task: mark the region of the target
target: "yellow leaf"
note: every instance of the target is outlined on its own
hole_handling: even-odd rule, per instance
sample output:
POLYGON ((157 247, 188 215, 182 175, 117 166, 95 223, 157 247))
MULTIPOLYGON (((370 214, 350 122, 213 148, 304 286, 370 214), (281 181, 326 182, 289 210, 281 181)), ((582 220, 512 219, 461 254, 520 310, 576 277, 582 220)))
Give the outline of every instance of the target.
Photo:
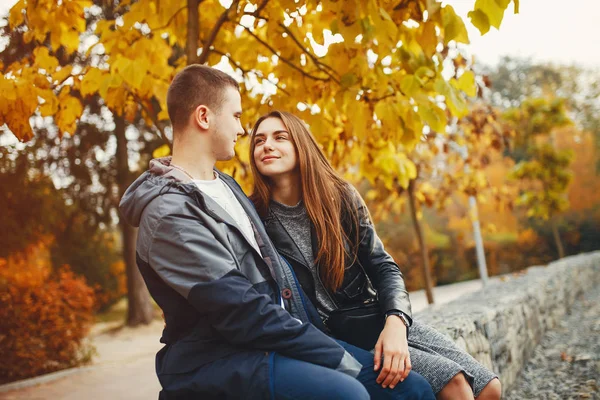
POLYGON ((160 121, 169 120, 169 117, 168 110, 164 109, 162 109, 158 114, 157 118, 159 122, 160 121))
POLYGON ((17 94, 15 86, 13 81, 8 79, 5 79, 1 74, 0 77, 0 93, 2 93, 2 95, 0 99, 13 101, 17 99, 17 94))
POLYGON ((53 72, 59 64, 57 58, 49 54, 49 51, 47 47, 36 47, 33 52, 36 66, 45 70, 49 72, 53 72))
POLYGON ((62 32, 60 36, 60 42, 66 49, 70 53, 77 51, 80 41, 79 37, 79 33, 74 29, 68 29, 62 32))
MULTIPOLYGON (((504 10, 497 2, 496 0, 476 0, 474 10, 479 10, 483 12, 487 17, 490 25, 495 27, 495 28, 499 29, 502 21, 503 20, 504 10)), ((508 3, 505 4, 508 5, 508 3)))
POLYGON ((476 96, 477 92, 477 86, 475 80, 475 74, 471 71, 465 71, 458 79, 458 85, 459 89, 465 92, 468 96, 472 97, 476 96))
POLYGON ((69 94, 69 88, 64 87, 59 96, 59 107, 57 112, 55 115, 55 121, 61 133, 68 132, 72 134, 75 133, 76 127, 76 121, 80 118, 83 111, 83 106, 79 100, 69 94))
POLYGON ((468 12, 468 16, 471 20, 472 24, 480 31, 481 35, 485 34, 489 31, 490 27, 490 22, 488 16, 482 11, 478 9, 468 12))
POLYGON ((378 191, 373 189, 369 190, 368 190, 365 196, 365 199, 368 201, 372 201, 376 199, 378 195, 378 191))
POLYGON ((443 133, 445 132, 446 125, 447 123, 446 116, 443 110, 442 110, 434 104, 430 103, 426 103, 424 104, 419 104, 418 109, 418 113, 425 123, 427 123, 432 130, 436 132, 443 133))
POLYGON ((400 87, 402 91, 406 96, 413 97, 418 93, 421 87, 420 83, 418 78, 411 74, 406 74, 401 80, 400 87))
POLYGON ((455 88, 441 77, 439 77, 435 83, 435 89, 437 92, 445 97, 447 106, 453 115, 459 118, 464 117, 468 113, 468 109, 467 105, 465 101, 459 94, 455 88))
POLYGON ((371 112, 368 106, 363 102, 359 102, 353 101, 349 107, 349 120, 352 125, 352 129, 353 135, 360 139, 367 135, 368 124, 372 121, 372 117, 371 112))
POLYGON ((53 80, 55 81, 62 82, 67 79, 70 75, 73 67, 73 65, 68 65, 66 66, 61 68, 60 70, 53 74, 53 80))
POLYGON ((40 107, 40 111, 41 115, 45 117, 48 116, 52 116, 58 111, 59 105, 58 98, 57 100, 56 96, 53 95, 46 99, 45 98, 45 103, 40 107))
POLYGON ((134 120, 138 110, 138 105, 130 95, 125 103, 124 108, 124 114, 126 121, 132 123, 134 120))
POLYGON ((427 57, 431 57, 436 52, 436 48, 438 43, 438 38, 435 29, 435 23, 431 21, 428 21, 423 24, 422 32, 417 39, 423 51, 427 57))
POLYGON ((10 9, 9 18, 9 25, 11 30, 20 25, 24 22, 24 16, 23 11, 25 7, 25 0, 20 0, 10 9))
POLYGON ((443 23, 444 27, 444 44, 448 44, 452 40, 462 43, 469 44, 468 34, 465 26, 463 21, 455 12, 452 6, 446 5, 442 10, 443 23))
POLYGON ((137 62, 124 57, 120 57, 118 61, 113 64, 111 70, 117 71, 124 81, 128 84, 134 89, 139 89, 146 74, 146 70, 143 66, 143 64, 138 64, 137 62))
POLYGON ((154 150, 152 154, 153 159, 154 158, 158 158, 165 157, 171 154, 171 152, 170 147, 166 144, 164 144, 154 150))
POLYGON ((97 92, 99 92, 102 83, 104 79, 105 73, 97 68, 90 68, 85 75, 82 81, 81 86, 81 93, 83 96, 87 96, 97 92))

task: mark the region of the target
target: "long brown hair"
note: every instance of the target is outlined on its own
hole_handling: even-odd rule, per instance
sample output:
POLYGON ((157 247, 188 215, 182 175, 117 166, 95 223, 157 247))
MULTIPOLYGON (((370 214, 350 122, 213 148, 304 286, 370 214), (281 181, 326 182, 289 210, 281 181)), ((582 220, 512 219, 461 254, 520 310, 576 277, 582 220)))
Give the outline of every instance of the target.
MULTIPOLYGON (((309 217, 315 228, 319 246, 315 262, 324 267, 321 271, 321 277, 328 288, 334 291, 340 287, 343 281, 345 266, 345 241, 356 244, 358 240, 351 240, 349 231, 355 231, 358 238, 358 229, 344 229, 342 221, 342 212, 356 228, 358 220, 356 208, 351 206, 352 188, 332 167, 303 121, 291 113, 280 111, 273 111, 257 120, 251 132, 251 139, 255 135, 260 123, 269 118, 279 118, 285 126, 296 149, 302 189, 302 197, 309 217)), ((250 161, 254 179, 253 193, 250 197, 262 217, 266 216, 271 198, 271 183, 270 179, 260 174, 256 166, 254 158, 255 140, 250 140, 250 161)))

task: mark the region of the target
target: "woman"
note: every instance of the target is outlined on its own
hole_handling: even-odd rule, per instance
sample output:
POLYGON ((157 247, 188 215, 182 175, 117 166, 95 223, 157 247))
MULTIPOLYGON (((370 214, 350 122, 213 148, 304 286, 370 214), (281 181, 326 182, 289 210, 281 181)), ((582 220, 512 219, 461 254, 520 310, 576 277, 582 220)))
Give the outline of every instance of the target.
POLYGON ((429 381, 438 399, 500 399, 501 387, 498 378, 450 340, 433 329, 412 320, 410 302, 399 267, 384 249, 374 229, 367 209, 358 192, 334 171, 302 120, 288 112, 274 111, 258 119, 252 131, 250 157, 255 184, 252 199, 276 247, 292 266, 305 293, 316 307, 324 324, 317 324, 330 334, 329 321, 342 310, 378 302, 385 321, 375 344, 373 360, 375 371, 380 371, 376 381, 384 388, 393 387, 406 377, 411 369, 422 375, 429 381))

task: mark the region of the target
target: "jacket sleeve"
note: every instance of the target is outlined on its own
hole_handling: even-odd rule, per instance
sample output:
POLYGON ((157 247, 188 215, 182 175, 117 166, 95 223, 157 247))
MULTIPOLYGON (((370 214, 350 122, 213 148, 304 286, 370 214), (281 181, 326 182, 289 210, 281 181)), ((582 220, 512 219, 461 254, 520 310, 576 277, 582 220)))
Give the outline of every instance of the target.
MULTIPOLYGON (((164 281, 187 300, 225 340, 235 345, 266 351, 276 351, 282 355, 339 370, 353 376, 358 375, 362 366, 335 341, 310 324, 302 324, 265 294, 261 294, 239 269, 237 262, 228 249, 231 245, 225 236, 215 235, 198 220, 181 215, 168 215, 162 217, 154 232, 149 254, 150 265, 164 281)), ((269 285, 267 281, 258 284, 269 285)))
POLYGON ((357 190, 352 187, 351 191, 355 208, 357 212, 358 224, 358 259, 378 293, 378 297, 383 313, 393 310, 402 311, 408 318, 412 325, 412 312, 409 297, 401 271, 393 259, 385 250, 382 242, 375 231, 367 206, 357 190))

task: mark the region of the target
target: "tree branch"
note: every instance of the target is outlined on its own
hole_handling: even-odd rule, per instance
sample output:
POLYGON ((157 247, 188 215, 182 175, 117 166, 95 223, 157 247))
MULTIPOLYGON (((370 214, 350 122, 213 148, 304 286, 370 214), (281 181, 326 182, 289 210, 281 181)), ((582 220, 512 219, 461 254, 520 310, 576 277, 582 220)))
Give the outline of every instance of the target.
POLYGON ((160 126, 159 122, 156 115, 149 110, 142 99, 136 94, 130 91, 134 98, 142 108, 145 112, 151 119, 153 123, 159 137, 163 142, 169 146, 170 150, 172 150, 172 145, 168 139, 165 132, 160 126))
POLYGON ((258 6, 256 10, 251 13, 249 12, 244 12, 244 15, 248 15, 253 16, 256 18, 260 17, 260 13, 264 8, 267 4, 269 0, 263 0, 263 2, 258 6))
POLYGON ((183 6, 174 13, 169 19, 166 24, 160 27, 153 28, 151 29, 152 31, 165 29, 172 23, 175 18, 179 13, 187 8, 187 6, 183 6))
POLYGON ((240 0, 234 0, 230 6, 221 15, 213 27, 213 28, 203 45, 202 52, 198 60, 198 63, 203 64, 207 62, 210 51, 210 47, 213 43, 219 31, 224 23, 229 19, 228 15, 231 10, 238 5, 240 0))
POLYGON ((326 82, 330 79, 309 74, 289 60, 280 56, 276 50, 270 45, 260 38, 253 32, 245 26, 238 23, 238 25, 244 28, 252 37, 269 50, 281 60, 295 70, 299 72, 304 76, 314 80, 322 81, 326 82))
POLYGON ((264 76, 261 71, 248 70, 242 67, 241 64, 234 60, 230 55, 220 51, 221 50, 213 49, 212 51, 217 54, 224 56, 231 62, 235 65, 235 67, 240 69, 244 75, 248 75, 251 72, 255 74, 260 78, 267 81, 275 86, 285 94, 289 96, 291 95, 285 88, 281 87, 279 83, 271 81, 269 78, 264 76))
POLYGON ((326 64, 325 64, 318 60, 316 56, 303 46, 303 45, 293 34, 290 29, 283 24, 284 23, 279 23, 279 25, 290 37, 297 45, 313 62, 320 70, 328 75, 333 80, 340 85, 340 80, 331 74, 340 75, 333 68, 326 64), (330 71, 331 72, 327 72, 326 69, 330 71))
MULTIPOLYGON (((278 24, 290 37, 302 51, 305 54, 310 58, 320 71, 326 74, 333 80, 337 83, 340 84, 339 78, 336 77, 340 75, 333 68, 326 64, 318 60, 318 58, 306 48, 303 45, 297 37, 292 33, 290 29, 280 22, 278 24)), ((243 15, 250 15, 254 17, 268 22, 269 18, 258 15, 256 11, 251 13, 247 12, 243 15)))

